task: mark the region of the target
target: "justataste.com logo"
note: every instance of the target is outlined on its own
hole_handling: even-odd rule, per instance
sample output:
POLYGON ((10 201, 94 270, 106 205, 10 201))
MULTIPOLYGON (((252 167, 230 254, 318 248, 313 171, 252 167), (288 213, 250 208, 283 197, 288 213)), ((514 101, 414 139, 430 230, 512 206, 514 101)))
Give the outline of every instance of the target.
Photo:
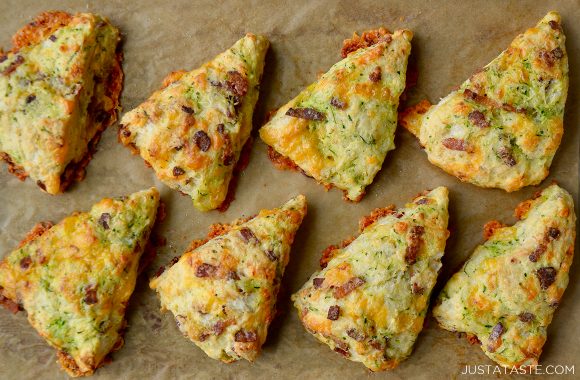
POLYGON ((574 365, 540 365, 532 366, 510 367, 504 367, 497 365, 485 365, 467 365, 462 368, 460 372, 461 375, 521 375, 531 374, 534 375, 575 375, 575 370, 574 365))

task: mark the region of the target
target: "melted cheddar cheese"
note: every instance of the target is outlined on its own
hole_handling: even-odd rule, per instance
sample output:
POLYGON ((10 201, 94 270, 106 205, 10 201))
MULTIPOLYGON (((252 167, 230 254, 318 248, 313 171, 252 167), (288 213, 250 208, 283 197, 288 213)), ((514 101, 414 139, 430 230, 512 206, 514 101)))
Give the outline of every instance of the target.
POLYGON ((46 225, 23 241, 21 245, 0 262, 0 301, 19 304, 27 313, 29 322, 50 345, 57 349, 59 362, 70 376, 84 376, 92 374, 110 352, 120 348, 123 343, 122 333, 125 326, 125 307, 135 287, 139 260, 155 221, 159 198, 158 192, 154 187, 119 199, 105 199, 94 205, 89 212, 75 213, 54 226, 46 225))
POLYGON ((410 112, 402 124, 418 137, 432 163, 460 179, 478 186, 500 188, 510 192, 526 186, 540 183, 548 174, 549 168, 563 135, 563 117, 568 88, 568 58, 559 14, 550 11, 537 25, 518 36, 504 52, 437 104, 426 111, 410 112))
POLYGON ((430 293, 435 284, 448 235, 448 190, 442 186, 416 198, 399 211, 393 209, 365 228, 360 235, 345 247, 335 249, 330 260, 325 268, 315 273, 292 298, 305 328, 320 341, 351 360, 360 362, 373 371, 392 369, 410 355, 415 341, 422 328, 428 306, 430 293))
POLYGON ((42 14, 14 37, 14 49, 0 58, 0 157, 9 163, 10 171, 23 179, 28 176, 36 182, 40 188, 51 194, 60 193, 73 177, 83 178, 82 170, 90 158, 90 150, 106 127, 116 120, 119 94, 121 90, 122 74, 116 49, 120 39, 119 32, 108 20, 98 15, 83 13, 72 16, 63 12, 48 12, 42 14))
POLYGON ((223 234, 194 249, 185 252, 174 265, 152 280, 150 286, 159 294, 162 309, 171 311, 174 315, 180 330, 210 357, 225 362, 232 362, 243 358, 252 362, 257 357, 266 338, 268 328, 275 315, 276 300, 282 276, 289 259, 290 248, 296 233, 306 213, 306 198, 300 194, 278 209, 264 210, 250 220, 236 222, 223 234))
POLYGON ((407 62, 411 49, 412 32, 404 30, 382 36, 374 45, 361 48, 351 53, 293 99, 278 110, 269 122, 260 129, 260 138, 280 154, 290 159, 307 174, 326 186, 334 186, 344 191, 346 198, 357 201, 362 198, 366 186, 370 185, 381 167, 388 151, 394 149, 394 135, 396 127, 399 98, 405 87, 407 62))
POLYGON ((521 203, 516 212, 522 220, 511 226, 496 225, 485 243, 477 247, 462 269, 451 278, 439 295, 433 314, 443 328, 475 335, 481 343, 481 347, 487 356, 499 364, 507 367, 536 365, 547 337, 547 329, 569 280, 569 270, 573 259, 576 222, 573 201, 569 193, 555 184, 544 190, 537 198, 521 203))
POLYGON ((195 207, 202 211, 216 209, 224 202, 235 165, 251 132, 253 110, 259 94, 259 85, 263 70, 264 60, 269 43, 265 37, 248 34, 230 48, 199 68, 190 72, 171 73, 165 81, 164 88, 156 92, 146 101, 122 117, 119 137, 121 142, 140 155, 155 171, 160 180, 170 187, 190 196, 195 207))

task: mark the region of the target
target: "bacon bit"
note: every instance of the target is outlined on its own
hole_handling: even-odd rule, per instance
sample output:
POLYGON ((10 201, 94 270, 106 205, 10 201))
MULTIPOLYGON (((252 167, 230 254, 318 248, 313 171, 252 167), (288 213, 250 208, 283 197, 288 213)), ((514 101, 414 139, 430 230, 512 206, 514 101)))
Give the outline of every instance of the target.
POLYGON ((551 239, 555 240, 559 238, 561 233, 559 229, 555 227, 550 227, 548 231, 548 235, 551 239))
POLYGON ((529 255, 529 260, 532 262, 537 262, 540 257, 545 253, 547 249, 547 245, 543 242, 529 255))
POLYGON ((229 133, 226 132, 224 124, 217 124, 217 130, 219 134, 223 137, 224 142, 224 146, 221 157, 222 161, 225 166, 228 166, 232 164, 235 158, 232 145, 231 139, 229 133))
POLYGON ((376 66, 373 70, 369 75, 369 80, 374 83, 376 83, 380 81, 382 77, 382 74, 380 66, 376 66))
POLYGON ((224 330, 226 326, 226 324, 222 321, 220 320, 214 324, 212 328, 212 331, 215 333, 213 334, 217 336, 221 335, 224 330))
POLYGON ((10 63, 10 65, 6 67, 2 73, 2 74, 6 76, 11 74, 13 72, 23 63, 24 63, 24 59, 22 56, 18 55, 12 63, 10 63))
POLYGON ((350 357, 350 353, 348 351, 338 347, 335 347, 334 350, 336 352, 347 358, 350 357))
POLYGON ((120 126, 119 132, 121 136, 127 138, 131 136, 131 132, 127 129, 126 128, 125 126, 121 125, 120 126))
POLYGON ((98 301, 96 288, 91 285, 85 288, 85 293, 84 302, 89 305, 92 305, 97 303, 98 301))
POLYGON ((325 268, 330 260, 333 258, 337 250, 340 249, 344 248, 350 244, 355 238, 356 237, 351 237, 351 238, 343 240, 339 245, 330 245, 325 249, 323 250, 321 258, 319 262, 321 267, 321 268, 325 268))
POLYGON ((46 191, 46 187, 44 183, 42 181, 38 180, 36 183, 38 187, 42 189, 44 191, 46 191))
POLYGON ((498 155, 507 166, 511 167, 515 166, 517 162, 516 161, 513 155, 513 152, 511 148, 505 147, 501 147, 498 152, 498 155))
POLYGON ((216 272, 218 268, 215 266, 207 263, 203 263, 197 267, 196 272, 196 276, 201 278, 213 276, 216 272))
POLYGON ((358 342, 360 342, 364 341, 366 337, 365 336, 363 333, 358 330, 354 328, 351 328, 346 331, 346 332, 348 336, 352 338, 358 342))
POLYGON ((199 130, 194 134, 193 138, 194 142, 199 149, 204 152, 208 151, 211 145, 211 140, 207 134, 207 133, 201 130, 199 130))
POLYGON ((416 262, 422 240, 422 236, 424 233, 424 227, 416 225, 410 228, 410 232, 407 238, 408 242, 408 245, 406 249, 405 258, 405 262, 410 265, 412 265, 416 262))
POLYGON ((487 348, 491 352, 495 352, 497 349, 501 344, 501 337, 504 333, 505 331, 504 327, 500 321, 499 323, 494 326, 491 333, 489 337, 489 341, 490 341, 487 348))
POLYGON ((238 342, 246 343, 250 342, 254 342, 257 340, 257 336, 255 332, 253 331, 246 331, 242 329, 235 333, 235 341, 238 342))
POLYGON ((50 41, 55 42, 57 39, 58 38, 54 35, 50 35, 49 38, 50 41))
POLYGON ((492 237, 496 230, 497 230, 506 226, 502 223, 496 220, 493 220, 488 222, 484 225, 483 232, 483 236, 485 240, 487 240, 492 237))
POLYGON ((548 289, 555 281, 557 273, 556 269, 552 267, 545 267, 543 268, 539 268, 536 272, 536 276, 537 276, 540 283, 540 287, 544 290, 548 289))
POLYGON ((422 295, 424 292, 424 288, 416 283, 413 283, 412 288, 412 293, 418 295, 422 295))
POLYGON ((556 59, 561 59, 564 55, 564 54, 561 48, 559 47, 556 48, 551 51, 552 58, 553 57, 556 59))
POLYGON ((554 30, 560 30, 560 25, 557 21, 551 20, 550 19, 549 23, 548 23, 550 27, 554 30))
POLYGON ((19 264, 21 269, 25 270, 29 268, 32 263, 32 258, 31 260, 30 256, 27 256, 21 259, 19 264))
POLYGON ((447 138, 442 140, 442 145, 451 150, 460 151, 464 151, 468 153, 472 153, 473 152, 473 148, 469 143, 462 139, 452 138, 447 138))
POLYGON ((325 278, 314 278, 313 281, 313 285, 315 289, 317 289, 321 288, 325 280, 325 278))
POLYGON ((249 228, 245 227, 240 229, 240 233, 245 243, 249 243, 252 242, 256 244, 259 244, 260 242, 253 232, 249 228))
POLYGON ((111 227, 109 225, 111 218, 111 217, 110 213, 102 213, 98 221, 98 222, 102 227, 103 229, 107 230, 111 227))
POLYGON ((241 279, 240 278, 236 271, 229 271, 226 276, 228 280, 232 280, 236 281, 241 279))
POLYGON ((268 146, 267 151, 268 156, 270 160, 277 169, 282 170, 286 170, 299 171, 300 169, 291 159, 282 155, 276 151, 270 146, 268 146))
POLYGON ((17 245, 17 249, 18 249, 30 242, 41 236, 53 226, 54 225, 50 222, 39 222, 29 231, 22 241, 20 241, 18 247, 17 245))
POLYGON ((273 251, 274 250, 266 250, 265 253, 269 260, 274 262, 275 261, 279 258, 276 255, 273 251))
POLYGON ((475 125, 480 128, 486 128, 490 126, 490 123, 486 120, 485 115, 480 111, 476 110, 471 112, 468 116, 469 121, 470 121, 475 125))
POLYGON ((194 114, 194 110, 190 107, 183 105, 181 107, 182 111, 183 111, 188 114, 194 114))
POLYGON ((0 53, 0 63, 4 62, 5 60, 6 62, 7 56, 8 55, 1 55, 0 53))
POLYGON ((383 208, 377 208, 372 211, 370 215, 362 217, 359 221, 359 232, 363 232, 366 228, 374 223, 378 220, 382 218, 395 212, 395 205, 390 205, 383 208))
POLYGON ((430 199, 426 197, 422 197, 424 198, 421 198, 415 201, 415 204, 420 205, 422 205, 430 203, 430 199))
POLYGON ((330 306, 327 313, 327 319, 334 321, 338 319, 340 314, 340 307, 337 305, 332 305, 334 306, 330 306))
POLYGON ((245 96, 248 90, 249 84, 247 79, 242 74, 237 71, 229 71, 227 74, 228 77, 226 81, 226 86, 227 90, 234 94, 236 96, 241 97, 245 96))
POLYGON ((371 30, 363 32, 361 36, 354 32, 352 39, 347 39, 343 41, 343 46, 341 50, 341 54, 342 58, 346 58, 349 54, 358 50, 364 48, 374 45, 380 42, 384 42, 389 43, 392 41, 392 36, 388 30, 384 28, 378 28, 380 29, 371 30))
POLYGON ((26 104, 28 104, 35 100, 36 99, 36 95, 32 94, 30 95, 28 95, 25 100, 26 104))
POLYGON ((172 171, 173 176, 176 177, 180 176, 184 174, 185 174, 185 172, 181 167, 175 166, 172 171))
POLYGON ((333 295, 336 299, 340 299, 345 297, 357 288, 364 284, 365 280, 359 277, 353 277, 342 285, 334 289, 333 295))
POLYGON ((3 287, 0 287, 0 304, 6 308, 8 310, 14 314, 15 314, 22 309, 21 308, 17 303, 6 297, 2 294, 3 287))
POLYGON ((330 104, 336 108, 338 109, 342 109, 346 108, 346 102, 343 101, 336 97, 332 97, 330 101, 330 104))
POLYGON ((309 120, 317 121, 321 121, 325 120, 325 115, 317 110, 310 108, 289 108, 285 114, 285 115, 298 118, 309 120))
POLYGON ((520 321, 527 323, 532 321, 535 319, 535 315, 531 313, 527 312, 522 312, 524 313, 520 313, 518 317, 520 321))

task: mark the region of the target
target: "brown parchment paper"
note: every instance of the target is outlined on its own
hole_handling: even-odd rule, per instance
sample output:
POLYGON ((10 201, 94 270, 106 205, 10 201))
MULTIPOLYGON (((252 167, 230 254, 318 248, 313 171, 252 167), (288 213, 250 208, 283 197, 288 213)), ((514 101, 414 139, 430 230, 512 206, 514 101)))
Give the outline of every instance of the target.
MULTIPOLYGON (((236 198, 227 212, 200 213, 193 208, 191 200, 164 186, 138 156, 134 156, 117 142, 116 125, 105 132, 84 181, 71 187, 64 195, 52 196, 40 192, 32 181, 21 183, 2 166, 0 172, 0 257, 8 254, 38 220, 58 221, 75 210, 86 210, 103 197, 122 195, 154 185, 158 187, 167 206, 167 218, 154 231, 168 240, 149 269, 140 277, 128 308, 125 346, 113 355, 113 362, 96 371, 95 378, 106 379, 234 379, 335 379, 339 378, 444 379, 460 377, 465 365, 493 364, 477 346, 470 346, 465 339, 438 328, 430 315, 411 356, 394 371, 372 374, 361 365, 344 359, 316 341, 302 327, 288 297, 318 268, 319 255, 326 246, 340 241, 356 232, 358 219, 375 208, 393 204, 402 205, 419 191, 445 184, 450 190, 450 231, 444 263, 434 295, 482 239, 482 225, 491 218, 513 224, 513 208, 555 179, 578 199, 580 75, 580 1, 443 1, 439 2, 362 0, 358 1, 190 1, 57 1, 1 0, 0 5, 0 46, 9 47, 12 34, 42 10, 93 11, 109 17, 124 33, 125 83, 121 106, 127 111, 148 97, 169 71, 194 68, 230 46, 246 32, 265 34, 271 42, 253 128, 258 129, 269 109, 282 105, 339 59, 342 40, 359 31, 379 27, 412 29, 415 34, 411 59, 419 71, 419 83, 410 93, 408 105, 426 97, 434 103, 501 52, 517 34, 532 26, 551 9, 562 13, 570 65, 570 89, 566 108, 564 137, 548 178, 538 187, 529 187, 514 193, 479 188, 460 182, 430 164, 414 138, 400 127, 397 132, 396 150, 390 153, 365 198, 358 204, 344 202, 340 191, 325 192, 324 188, 299 173, 276 171, 267 158, 265 145, 256 138, 249 165, 240 178, 236 198), (254 364, 243 362, 227 365, 209 358, 192 343, 181 336, 170 313, 160 314, 158 300, 148 286, 148 279, 156 269, 182 253, 192 239, 204 236, 210 223, 230 221, 278 205, 299 192, 308 196, 309 213, 296 237, 279 298, 280 313, 271 326, 262 354, 254 364)), ((14 315, 0 309, 0 379, 38 379, 67 378, 55 362, 55 353, 29 325, 24 312, 14 315)), ((580 372, 580 257, 571 269, 569 286, 552 324, 540 363, 544 365, 575 365, 576 377, 580 372)))

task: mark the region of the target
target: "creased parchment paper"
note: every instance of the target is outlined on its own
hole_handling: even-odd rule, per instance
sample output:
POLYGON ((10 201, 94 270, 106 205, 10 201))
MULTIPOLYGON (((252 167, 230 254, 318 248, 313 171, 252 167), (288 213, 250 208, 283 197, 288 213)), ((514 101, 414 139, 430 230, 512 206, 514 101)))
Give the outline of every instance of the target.
MULTIPOLYGON (((235 200, 227 212, 200 213, 193 208, 191 200, 161 184, 138 156, 134 156, 117 142, 116 125, 105 132, 84 181, 57 197, 41 193, 32 181, 21 183, 2 166, 0 172, 0 257, 9 253, 37 221, 45 220, 58 221, 75 210, 86 210, 101 198, 126 194, 155 185, 167 206, 167 217, 153 232, 168 239, 150 268, 139 279, 127 312, 128 325, 124 347, 113 355, 113 362, 96 371, 95 379, 166 379, 181 378, 210 379, 349 379, 353 378, 432 379, 459 378, 466 365, 493 364, 477 346, 470 346, 465 339, 440 329, 429 315, 411 357, 392 372, 374 374, 321 345, 302 328, 289 298, 317 268, 321 250, 355 233, 359 218, 377 207, 403 203, 422 190, 442 185, 450 188, 450 231, 443 267, 434 295, 481 241, 484 222, 494 219, 513 224, 513 207, 555 179, 578 199, 580 76, 580 1, 571 1, 391 1, 184 1, 53 1, 3 0, 0 4, 0 46, 9 47, 12 34, 43 10, 58 9, 105 14, 124 33, 125 83, 121 106, 127 111, 146 99, 170 71, 196 67, 230 46, 246 32, 265 34, 271 41, 253 127, 257 130, 269 110, 285 103, 339 59, 342 40, 351 36, 353 32, 384 26, 389 29, 410 28, 415 34, 411 59, 419 71, 418 85, 410 92, 409 105, 425 97, 435 102, 502 51, 517 34, 532 26, 550 10, 557 10, 562 14, 570 65, 570 90, 566 107, 564 138, 547 179, 538 187, 529 187, 512 194, 461 183, 430 164, 414 138, 400 127, 397 132, 395 151, 391 152, 364 199, 358 204, 343 202, 341 191, 329 191, 299 173, 277 171, 268 160, 265 145, 256 138, 248 168, 241 175, 235 200), (179 333, 171 313, 160 314, 158 300, 148 286, 148 278, 161 266, 182 253, 192 239, 205 236, 210 223, 230 221, 263 208, 275 207, 299 192, 308 196, 309 212, 295 240, 279 300, 280 313, 272 324, 261 357, 253 364, 243 362, 227 365, 211 359, 179 333)), ((55 353, 29 325, 24 312, 14 315, 0 309, 0 379, 38 379, 67 378, 55 362, 55 353)), ((580 257, 572 266, 569 286, 556 313, 540 362, 544 365, 575 365, 576 377, 580 371, 580 257)))

